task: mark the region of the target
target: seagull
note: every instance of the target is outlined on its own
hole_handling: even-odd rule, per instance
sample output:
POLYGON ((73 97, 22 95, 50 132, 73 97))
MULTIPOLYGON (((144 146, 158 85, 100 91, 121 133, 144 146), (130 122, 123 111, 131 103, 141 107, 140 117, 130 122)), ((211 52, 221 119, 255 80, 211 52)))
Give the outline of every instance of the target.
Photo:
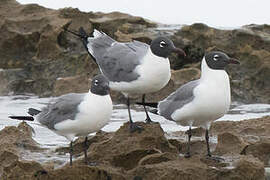
MULTIPOLYGON (((142 95, 142 101, 144 104, 146 94, 159 91, 161 89, 169 82, 171 76, 170 65, 168 57, 170 54, 174 52, 185 56, 185 52, 182 49, 176 48, 171 40, 165 37, 158 37, 152 41, 150 45, 137 41, 128 42, 124 43, 118 42, 107 35, 106 34, 95 29, 93 33, 93 37, 88 36, 81 26, 79 33, 63 28, 67 31, 81 38, 84 46, 89 54, 98 65, 100 70, 109 80, 110 89, 121 92, 126 97, 127 101, 126 106, 127 104, 130 126, 130 131, 133 132, 137 130, 141 131, 141 128, 134 124, 130 112, 130 95, 142 95)), ((146 114, 146 122, 148 123, 152 122, 145 106, 143 106, 146 114)))
POLYGON ((85 146, 84 150, 85 162, 87 165, 87 135, 91 133, 99 131, 103 127, 107 124, 110 119, 112 112, 112 102, 111 98, 109 94, 109 81, 104 75, 98 75, 93 78, 91 87, 90 92, 82 94, 72 93, 61 96, 54 103, 49 105, 41 110, 30 108, 28 112, 29 116, 8 116, 12 119, 23 120, 33 120, 35 115, 35 119, 42 125, 46 127, 54 132, 59 135, 66 137, 70 142, 70 165, 72 165, 72 160, 73 148, 72 144, 76 137, 83 136, 85 137, 84 146, 85 146))
POLYGON ((224 68, 229 64, 241 64, 235 59, 231 58, 226 54, 222 52, 216 51, 211 51, 213 52, 206 53, 202 60, 201 67, 201 75, 200 79, 188 82, 179 88, 171 94, 166 98, 158 103, 144 103, 149 106, 157 107, 157 114, 158 114, 183 126, 189 126, 189 130, 187 131, 188 137, 188 150, 184 157, 191 157, 190 152, 191 126, 198 126, 206 129, 205 138, 207 146, 207 156, 211 158, 211 154, 209 146, 209 135, 208 135, 211 123, 224 115, 229 109, 231 101, 231 97, 229 77, 224 68))

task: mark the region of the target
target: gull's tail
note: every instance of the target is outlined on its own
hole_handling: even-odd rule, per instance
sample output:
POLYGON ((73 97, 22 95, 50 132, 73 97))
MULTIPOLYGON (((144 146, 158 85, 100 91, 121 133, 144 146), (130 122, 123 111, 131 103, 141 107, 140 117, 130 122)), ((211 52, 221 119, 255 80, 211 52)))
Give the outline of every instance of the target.
POLYGON ((18 120, 29 121, 34 121, 34 120, 33 116, 9 116, 9 118, 18 120))
POLYGON ((145 103, 141 102, 135 102, 137 103, 135 104, 142 105, 150 107, 157 108, 158 107, 158 103, 156 102, 150 102, 146 103, 145 101, 145 103))
POLYGON ((94 61, 96 62, 96 59, 95 58, 89 50, 88 47, 89 41, 88 43, 88 38, 90 37, 81 26, 79 29, 79 32, 73 31, 68 29, 68 27, 71 23, 71 22, 69 23, 64 26, 63 27, 64 31, 68 32, 78 37, 82 40, 83 45, 87 52, 94 61))
POLYGON ((154 114, 157 114, 158 116, 158 111, 157 106, 158 108, 158 103, 156 102, 152 102, 148 103, 144 102, 145 103, 141 102, 136 102, 136 104, 150 107, 155 108, 150 110, 151 111, 148 111, 154 114))
POLYGON ((33 108, 29 108, 28 110, 28 114, 31 116, 9 116, 9 118, 18 120, 29 121, 34 121, 34 117, 32 117, 40 113, 42 111, 33 108))

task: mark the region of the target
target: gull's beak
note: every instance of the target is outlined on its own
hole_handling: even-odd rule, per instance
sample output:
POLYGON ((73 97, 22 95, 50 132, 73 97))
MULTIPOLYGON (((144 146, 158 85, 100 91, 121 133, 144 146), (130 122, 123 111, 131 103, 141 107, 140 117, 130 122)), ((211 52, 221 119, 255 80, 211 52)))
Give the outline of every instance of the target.
POLYGON ((179 48, 174 47, 172 51, 172 52, 176 53, 185 57, 186 55, 186 53, 184 52, 185 51, 179 48))
POLYGON ((228 64, 240 64, 240 63, 237 59, 231 58, 228 60, 228 64))

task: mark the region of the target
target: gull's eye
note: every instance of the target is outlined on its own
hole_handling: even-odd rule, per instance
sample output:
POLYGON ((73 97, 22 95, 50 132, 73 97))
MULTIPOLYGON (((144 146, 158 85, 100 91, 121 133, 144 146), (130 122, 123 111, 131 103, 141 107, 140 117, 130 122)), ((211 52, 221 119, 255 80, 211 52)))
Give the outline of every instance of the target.
POLYGON ((219 55, 214 55, 213 60, 216 61, 219 59, 219 55))
POLYGON ((94 84, 96 87, 99 83, 100 82, 96 79, 94 82, 94 84))
POLYGON ((167 45, 166 42, 162 41, 160 43, 160 47, 162 48, 166 46, 167 45))

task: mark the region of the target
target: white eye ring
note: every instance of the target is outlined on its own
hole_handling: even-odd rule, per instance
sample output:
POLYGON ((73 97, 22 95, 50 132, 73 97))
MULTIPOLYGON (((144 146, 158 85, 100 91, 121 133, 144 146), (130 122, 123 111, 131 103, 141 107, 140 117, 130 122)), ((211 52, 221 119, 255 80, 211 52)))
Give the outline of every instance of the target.
POLYGON ((94 85, 97 86, 99 81, 97 79, 94 81, 94 85))
POLYGON ((220 55, 214 55, 213 60, 216 61, 218 60, 219 56, 220 55))
POLYGON ((166 47, 166 42, 162 41, 160 42, 160 46, 162 49, 165 45, 166 47))

